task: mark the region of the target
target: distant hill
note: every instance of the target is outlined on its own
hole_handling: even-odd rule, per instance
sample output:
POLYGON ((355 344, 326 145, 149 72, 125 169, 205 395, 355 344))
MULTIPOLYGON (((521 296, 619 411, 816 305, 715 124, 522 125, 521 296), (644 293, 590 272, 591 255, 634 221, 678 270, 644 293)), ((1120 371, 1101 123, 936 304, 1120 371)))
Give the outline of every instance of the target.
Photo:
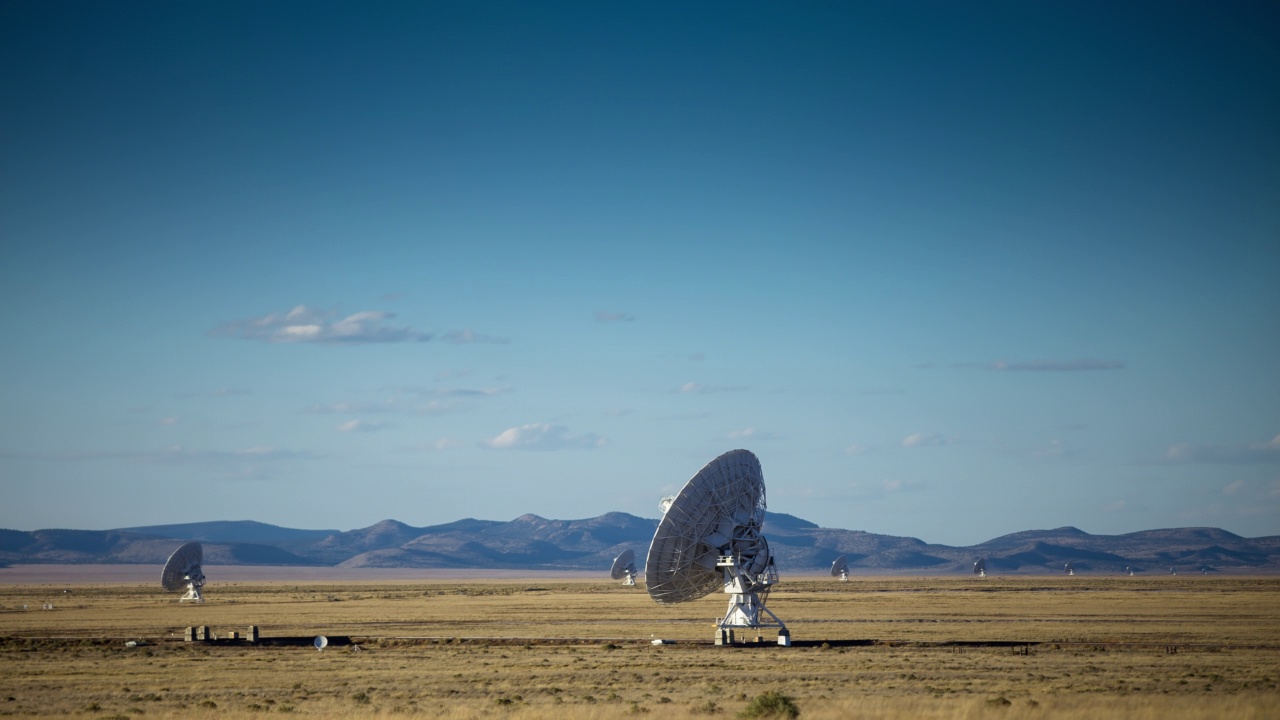
MULTIPOLYGON (((0 563, 163 563, 181 541, 200 540, 204 545, 207 564, 562 570, 607 570, 613 558, 627 548, 635 549, 641 563, 658 521, 613 511, 597 517, 577 520, 552 520, 529 514, 507 521, 468 519, 419 528, 389 518, 366 528, 346 531, 291 529, 253 521, 222 521, 127 528, 103 531, 68 530, 0 531, 0 563)), ((1079 572, 1120 573, 1130 566, 1137 572, 1200 571, 1280 572, 1280 536, 1245 538, 1217 528, 1183 528, 1151 530, 1119 535, 1093 535, 1072 527, 1017 532, 964 548, 933 544, 915 538, 823 527, 783 513, 767 513, 764 531, 781 572, 826 570, 843 553, 855 571, 953 573, 970 572, 976 558, 986 557, 988 573, 1061 573, 1067 561, 1079 572)))

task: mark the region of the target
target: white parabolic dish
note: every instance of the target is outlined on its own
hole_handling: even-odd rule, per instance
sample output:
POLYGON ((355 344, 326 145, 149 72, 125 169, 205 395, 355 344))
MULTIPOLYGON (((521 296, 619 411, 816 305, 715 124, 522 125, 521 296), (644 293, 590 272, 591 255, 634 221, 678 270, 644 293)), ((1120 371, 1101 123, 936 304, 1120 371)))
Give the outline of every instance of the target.
POLYGON ((188 584, 187 572, 191 569, 202 565, 203 557, 202 545, 198 542, 192 541, 182 545, 171 554, 162 572, 162 585, 166 590, 173 591, 185 589, 188 584))
POLYGON ((171 554, 162 571, 162 588, 171 591, 177 591, 186 588, 188 592, 179 601, 203 602, 201 589, 206 581, 202 571, 203 549, 199 542, 191 541, 182 545, 171 554))
POLYGON ((840 577, 847 574, 848 568, 847 555, 841 555, 833 562, 830 573, 833 577, 840 577))
POLYGON ((635 572, 634 564, 635 552, 631 549, 626 549, 614 561, 611 570, 611 575, 612 579, 619 580, 635 572))
MULTIPOLYGON (((765 509, 765 491, 760 463, 752 452, 740 449, 725 453, 709 463, 688 481, 662 517, 648 552, 645 575, 648 592, 659 604, 673 604, 697 599, 722 588, 724 581, 723 573, 717 566, 720 550, 732 540, 734 527, 754 522, 756 528, 763 524, 765 509)), ((768 552, 764 548, 763 559, 767 562, 768 552)))

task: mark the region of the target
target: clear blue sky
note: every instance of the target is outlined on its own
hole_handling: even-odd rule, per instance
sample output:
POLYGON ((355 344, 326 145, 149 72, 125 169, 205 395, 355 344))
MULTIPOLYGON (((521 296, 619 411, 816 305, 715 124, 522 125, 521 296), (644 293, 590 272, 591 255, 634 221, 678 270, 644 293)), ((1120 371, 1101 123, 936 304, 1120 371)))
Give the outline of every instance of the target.
POLYGON ((294 527, 353 529, 390 517, 415 525, 533 513, 568 520, 618 510, 656 518, 658 501, 722 451, 745 446, 761 458, 772 509, 833 526, 963 545, 1017 530, 1073 525, 1097 534, 1207 524, 1251 536, 1280 533, 1280 12, 1273 3, 670 3, 2 3, 0 21, 0 528, 102 527, 245 518, 294 527))

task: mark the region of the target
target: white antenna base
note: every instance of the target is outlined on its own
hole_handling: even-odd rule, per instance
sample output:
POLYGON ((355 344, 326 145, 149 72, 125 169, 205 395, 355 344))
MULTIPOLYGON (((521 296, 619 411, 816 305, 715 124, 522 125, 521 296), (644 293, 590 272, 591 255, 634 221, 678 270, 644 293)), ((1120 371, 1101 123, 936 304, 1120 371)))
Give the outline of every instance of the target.
POLYGON ((721 556, 716 565, 724 570, 724 592, 730 595, 727 612, 717 625, 716 644, 733 643, 733 629, 758 630, 762 628, 779 628, 780 644, 790 645, 789 634, 784 623, 768 609, 757 591, 762 589, 765 595, 777 579, 776 571, 770 563, 765 573, 752 577, 742 572, 733 556, 721 556), (781 641, 784 634, 787 639, 786 644, 781 641))
POLYGON ((839 581, 842 582, 848 582, 848 574, 847 570, 840 572, 839 581))
POLYGON ((203 603, 203 597, 199 586, 192 584, 188 586, 188 592, 180 598, 179 603, 184 602, 203 603))
POLYGON ((622 584, 626 586, 634 587, 636 585, 635 578, 637 573, 633 570, 628 572, 622 584))

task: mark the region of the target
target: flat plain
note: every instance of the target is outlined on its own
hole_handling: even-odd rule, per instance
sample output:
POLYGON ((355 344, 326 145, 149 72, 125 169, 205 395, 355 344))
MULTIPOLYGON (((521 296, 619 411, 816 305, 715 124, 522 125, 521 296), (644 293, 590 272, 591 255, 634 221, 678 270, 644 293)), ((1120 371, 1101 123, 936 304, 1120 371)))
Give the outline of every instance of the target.
POLYGON ((244 718, 278 713, 312 717, 578 718, 735 716, 763 691, 789 695, 804 718, 1274 718, 1280 705, 1280 577, 919 577, 786 580, 769 597, 769 606, 789 625, 795 647, 778 647, 772 631, 758 644, 712 646, 713 621, 725 610, 722 594, 675 606, 657 606, 640 587, 577 577, 221 581, 212 566, 204 605, 181 604, 153 583, 0 584, 0 715, 18 717, 153 718, 244 718), (183 642, 185 627, 208 625, 219 642, 183 642), (264 642, 254 645, 225 639, 258 625, 264 642), (308 643, 317 634, 335 641, 321 652, 308 643))

